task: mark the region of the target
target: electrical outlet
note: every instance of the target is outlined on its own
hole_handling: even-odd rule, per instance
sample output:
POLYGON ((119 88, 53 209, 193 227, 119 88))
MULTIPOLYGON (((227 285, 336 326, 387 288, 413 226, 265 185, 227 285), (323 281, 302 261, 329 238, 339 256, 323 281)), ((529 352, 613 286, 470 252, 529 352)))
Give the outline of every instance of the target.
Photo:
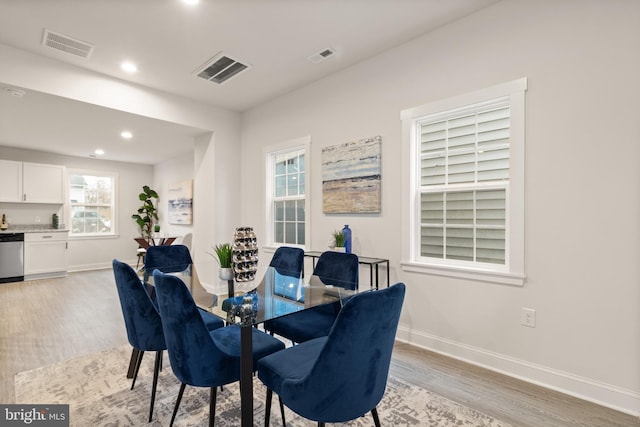
POLYGON ((526 308, 522 308, 521 313, 521 324, 524 326, 531 327, 535 327, 536 323, 536 312, 534 309, 526 308))

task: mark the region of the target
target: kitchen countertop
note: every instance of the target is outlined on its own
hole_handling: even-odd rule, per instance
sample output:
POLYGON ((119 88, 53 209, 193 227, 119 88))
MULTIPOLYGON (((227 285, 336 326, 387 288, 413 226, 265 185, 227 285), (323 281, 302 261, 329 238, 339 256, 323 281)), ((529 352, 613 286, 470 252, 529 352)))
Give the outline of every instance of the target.
POLYGON ((59 232, 67 232, 70 230, 62 228, 56 229, 52 228, 51 224, 10 224, 7 230, 0 230, 0 233, 36 233, 59 232))

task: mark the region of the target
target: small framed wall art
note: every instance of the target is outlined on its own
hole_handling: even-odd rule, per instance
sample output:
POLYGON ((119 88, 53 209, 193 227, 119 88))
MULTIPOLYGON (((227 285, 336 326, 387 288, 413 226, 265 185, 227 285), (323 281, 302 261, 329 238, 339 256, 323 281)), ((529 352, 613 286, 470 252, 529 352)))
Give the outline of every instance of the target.
POLYGON ((169 224, 187 225, 192 224, 192 213, 193 191, 193 180, 184 180, 170 185, 168 191, 168 220, 169 224))

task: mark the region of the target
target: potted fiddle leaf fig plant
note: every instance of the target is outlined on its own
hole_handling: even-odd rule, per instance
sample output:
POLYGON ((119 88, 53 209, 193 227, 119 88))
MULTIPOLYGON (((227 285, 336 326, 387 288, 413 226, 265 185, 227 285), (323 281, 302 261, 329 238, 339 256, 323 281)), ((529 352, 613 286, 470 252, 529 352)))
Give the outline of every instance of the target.
POLYGON ((141 236, 148 241, 152 238, 152 234, 154 229, 154 221, 158 221, 157 205, 158 193, 145 184, 142 191, 139 195, 139 199, 143 202, 142 206, 138 208, 137 213, 133 214, 132 217, 136 222, 140 228, 141 236))

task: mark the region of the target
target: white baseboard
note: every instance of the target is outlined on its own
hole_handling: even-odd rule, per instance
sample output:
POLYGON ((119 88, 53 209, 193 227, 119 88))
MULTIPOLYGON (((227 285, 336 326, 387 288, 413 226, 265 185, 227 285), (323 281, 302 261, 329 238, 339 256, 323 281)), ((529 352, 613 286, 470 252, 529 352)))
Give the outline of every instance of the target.
POLYGON ((24 275, 24 281, 37 280, 39 279, 52 278, 64 277, 67 276, 67 271, 60 271, 58 272, 51 272, 35 274, 24 275))
POLYGON ((562 371, 507 356, 439 337, 412 330, 400 325, 398 329, 397 340, 438 353, 531 383, 626 413, 635 416, 640 416, 640 393, 562 371))
MULTIPOLYGON (((112 268, 112 262, 100 262, 102 263, 85 264, 69 266, 68 269, 69 272, 78 272, 96 270, 104 269, 108 269, 112 268)), ((137 260, 133 259, 134 260, 124 261, 131 265, 135 267, 137 260)))

